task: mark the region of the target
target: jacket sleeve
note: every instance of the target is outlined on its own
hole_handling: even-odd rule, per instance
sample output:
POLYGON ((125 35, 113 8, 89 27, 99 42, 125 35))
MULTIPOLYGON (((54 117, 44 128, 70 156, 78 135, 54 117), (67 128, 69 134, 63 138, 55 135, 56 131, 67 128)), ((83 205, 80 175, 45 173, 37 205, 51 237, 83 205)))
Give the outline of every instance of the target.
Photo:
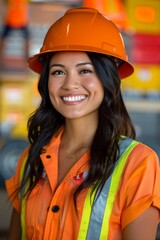
POLYGON ((122 228, 123 228, 135 219, 140 215, 148 208, 152 205, 160 210, 160 173, 159 160, 157 154, 151 149, 145 145, 140 142, 133 150, 129 156, 127 163, 124 170, 122 178, 122 182, 120 190, 120 201, 122 212, 122 228))

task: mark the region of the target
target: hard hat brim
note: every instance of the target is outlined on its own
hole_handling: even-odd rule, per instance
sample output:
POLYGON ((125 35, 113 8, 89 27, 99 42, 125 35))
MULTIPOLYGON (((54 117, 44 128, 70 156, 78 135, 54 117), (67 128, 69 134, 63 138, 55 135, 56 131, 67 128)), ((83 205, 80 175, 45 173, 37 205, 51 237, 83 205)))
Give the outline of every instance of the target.
MULTIPOLYGON (((43 65, 40 60, 40 57, 42 57, 48 53, 52 53, 57 52, 52 50, 53 51, 48 51, 44 53, 41 52, 41 53, 33 55, 33 56, 28 59, 28 67, 33 71, 39 74, 41 74, 41 73, 43 69, 43 65)), ((134 72, 134 68, 131 63, 122 59, 123 63, 117 69, 121 79, 125 78, 129 76, 134 72)), ((57 51, 80 51, 79 49, 71 50, 62 49, 57 51)), ((87 52, 92 52, 90 51, 84 51, 87 52)), ((98 50, 97 53, 100 53, 98 50)), ((94 52, 96 52, 95 50, 94 52)), ((102 54, 104 54, 103 52, 102 54)))

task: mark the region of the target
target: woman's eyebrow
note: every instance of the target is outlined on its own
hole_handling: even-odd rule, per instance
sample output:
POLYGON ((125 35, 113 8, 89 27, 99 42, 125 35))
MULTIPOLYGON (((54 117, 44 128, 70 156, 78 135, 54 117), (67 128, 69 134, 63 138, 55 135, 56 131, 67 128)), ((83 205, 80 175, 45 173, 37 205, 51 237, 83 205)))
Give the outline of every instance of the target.
MULTIPOLYGON (((91 65, 93 64, 90 62, 83 62, 81 63, 76 64, 76 68, 78 66, 91 65)), ((54 65, 53 63, 50 67, 50 68, 54 67, 58 67, 56 66, 61 67, 65 67, 65 65, 56 63, 54 65)))
POLYGON ((88 65, 88 64, 91 65, 93 64, 90 62, 81 62, 83 63, 79 63, 75 66, 79 66, 88 65))
POLYGON ((58 67, 56 66, 61 67, 66 67, 62 64, 57 64, 59 63, 55 64, 53 64, 49 67, 51 68, 54 67, 58 67))

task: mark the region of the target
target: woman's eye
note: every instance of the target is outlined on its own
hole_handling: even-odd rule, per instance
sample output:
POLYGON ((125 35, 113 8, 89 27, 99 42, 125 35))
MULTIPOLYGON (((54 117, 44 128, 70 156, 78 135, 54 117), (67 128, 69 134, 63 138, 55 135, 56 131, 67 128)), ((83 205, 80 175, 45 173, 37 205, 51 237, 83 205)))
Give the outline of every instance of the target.
POLYGON ((83 74, 87 73, 91 73, 92 71, 88 69, 84 69, 80 71, 82 72, 80 73, 85 73, 83 74))
POLYGON ((64 72, 60 70, 55 70, 51 72, 51 75, 64 75, 64 72))

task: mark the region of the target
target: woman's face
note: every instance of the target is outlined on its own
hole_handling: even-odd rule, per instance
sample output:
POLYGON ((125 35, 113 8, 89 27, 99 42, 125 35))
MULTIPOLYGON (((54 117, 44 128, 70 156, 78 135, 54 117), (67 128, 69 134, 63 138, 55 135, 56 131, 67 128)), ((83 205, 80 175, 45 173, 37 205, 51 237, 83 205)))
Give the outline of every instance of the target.
POLYGON ((57 111, 66 118, 72 119, 76 118, 80 118, 88 115, 93 114, 93 116, 98 113, 98 109, 103 99, 104 95, 104 91, 100 81, 97 76, 94 68, 88 56, 85 52, 56 52, 52 57, 50 61, 49 72, 49 78, 48 82, 49 96, 52 104, 57 111))

